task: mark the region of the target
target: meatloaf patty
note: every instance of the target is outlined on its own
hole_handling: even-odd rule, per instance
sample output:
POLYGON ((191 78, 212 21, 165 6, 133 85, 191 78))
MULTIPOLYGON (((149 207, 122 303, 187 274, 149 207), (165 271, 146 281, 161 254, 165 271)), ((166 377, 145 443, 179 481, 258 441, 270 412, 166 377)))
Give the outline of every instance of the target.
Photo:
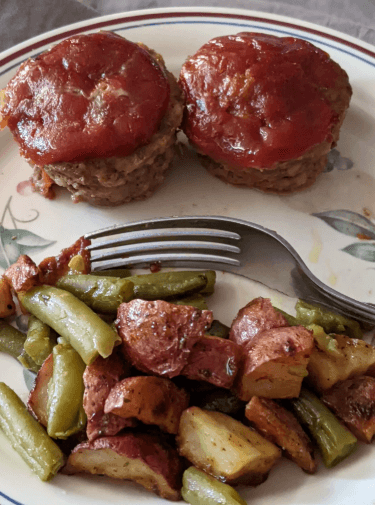
POLYGON ((219 37, 208 42, 186 61, 181 70, 180 83, 185 93, 186 107, 183 123, 183 129, 192 144, 197 150, 203 165, 214 175, 231 184, 258 188, 264 191, 283 194, 307 188, 325 168, 328 153, 336 144, 352 92, 346 72, 323 51, 306 41, 290 37, 283 38, 257 33, 241 33, 237 35, 219 37))

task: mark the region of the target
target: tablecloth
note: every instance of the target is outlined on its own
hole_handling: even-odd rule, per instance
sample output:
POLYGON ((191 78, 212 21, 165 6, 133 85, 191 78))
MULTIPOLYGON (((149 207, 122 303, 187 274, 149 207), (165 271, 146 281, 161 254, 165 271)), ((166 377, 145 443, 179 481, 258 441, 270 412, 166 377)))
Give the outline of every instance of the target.
POLYGON ((79 21, 103 15, 130 11, 134 10, 164 7, 172 7, 203 6, 240 8, 285 15, 339 30, 375 45, 375 0, 244 0, 0 0, 0 52, 32 37, 53 29, 79 21))

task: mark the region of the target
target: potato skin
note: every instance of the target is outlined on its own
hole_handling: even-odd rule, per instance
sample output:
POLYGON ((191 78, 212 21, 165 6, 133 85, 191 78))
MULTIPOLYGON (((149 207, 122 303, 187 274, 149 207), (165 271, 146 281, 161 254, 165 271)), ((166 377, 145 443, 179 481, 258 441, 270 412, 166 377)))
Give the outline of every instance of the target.
POLYGON ((192 380, 206 381, 218 387, 231 389, 239 368, 241 356, 241 349, 237 344, 228 340, 219 337, 204 335, 197 340, 191 348, 187 364, 183 369, 181 373, 192 380))
POLYGON ((112 413, 105 413, 104 408, 105 402, 112 387, 119 381, 121 377, 127 374, 128 368, 122 359, 114 352, 112 355, 105 359, 100 356, 90 365, 86 367, 83 377, 85 387, 83 401, 83 406, 87 416, 87 426, 86 428, 87 436, 90 441, 102 436, 115 435, 123 428, 128 427, 135 426, 135 420, 131 419, 125 419, 112 413))
POLYGON ((119 479, 132 480, 165 499, 176 501, 181 500, 181 494, 183 465, 176 450, 161 440, 159 436, 142 433, 125 433, 120 436, 107 437, 99 438, 91 442, 84 442, 75 447, 69 457, 64 472, 66 474, 87 473, 103 475, 119 479))
POLYGON ((317 468, 317 463, 314 457, 314 453, 312 443, 293 414, 272 400, 254 396, 246 406, 245 412, 245 416, 258 431, 267 439, 283 449, 285 456, 292 460, 306 472, 312 474, 316 472, 317 468))
POLYGON ((243 349, 243 361, 235 382, 234 389, 241 400, 248 401, 254 396, 270 398, 290 398, 298 396, 304 376, 307 375, 306 368, 314 343, 312 332, 301 326, 274 328, 260 332, 243 349))
POLYGON ((146 424, 158 425, 161 430, 173 434, 178 432, 179 423, 182 412, 188 407, 189 401, 189 395, 183 389, 179 389, 170 379, 151 376, 139 376, 124 379, 113 386, 105 402, 104 411, 107 415, 111 413, 124 418, 135 418, 146 424))
POLYGON ((21 255, 14 264, 8 267, 4 274, 5 277, 16 293, 25 292, 41 284, 41 273, 38 267, 30 257, 26 255, 21 255))
POLYGON ((266 330, 273 328, 290 326, 282 314, 274 309, 269 298, 258 297, 249 302, 246 306, 240 309, 236 317, 233 321, 230 330, 229 339, 241 346, 245 346, 249 342, 260 332, 266 330))
POLYGON ((358 376, 339 383, 323 393, 321 399, 328 408, 333 411, 358 439, 366 443, 371 443, 375 433, 375 378, 366 376, 358 376))
POLYGON ((160 300, 154 301, 147 301, 136 299, 120 305, 118 311, 117 328, 123 342, 123 351, 126 358, 138 369, 146 373, 171 378, 179 375, 186 364, 191 347, 198 338, 204 335, 205 330, 212 324, 212 312, 207 310, 201 310, 191 306, 177 305, 160 300))

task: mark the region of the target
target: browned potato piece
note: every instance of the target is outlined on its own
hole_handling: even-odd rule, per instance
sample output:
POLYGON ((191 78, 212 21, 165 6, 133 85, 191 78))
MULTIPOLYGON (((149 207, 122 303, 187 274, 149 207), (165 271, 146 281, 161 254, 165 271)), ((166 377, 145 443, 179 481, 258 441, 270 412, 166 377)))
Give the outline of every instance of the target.
POLYGON ((107 414, 112 413, 125 418, 136 418, 145 424, 158 425, 162 431, 174 434, 178 432, 179 423, 182 412, 188 407, 189 401, 189 396, 183 389, 179 389, 173 382, 168 379, 151 376, 139 376, 124 379, 113 386, 105 402, 104 412, 107 414))
POLYGON ((16 313, 16 307, 13 298, 12 294, 11 287, 7 279, 1 276, 0 281, 0 318, 5 318, 12 315, 16 313))
POLYGON ((307 367, 308 373, 308 382, 318 391, 323 391, 328 389, 338 382, 359 375, 375 375, 375 348, 363 340, 353 339, 344 335, 335 335, 337 343, 337 353, 334 354, 325 352, 317 346, 315 346, 311 355, 309 363, 307 367))
POLYGON ((68 459, 64 472, 68 474, 85 473, 104 475, 118 479, 131 480, 138 483, 148 490, 166 499, 177 501, 181 499, 180 491, 182 486, 182 463, 175 449, 161 442, 159 437, 147 434, 140 434, 126 433, 120 436, 99 438, 94 441, 82 443, 75 447, 68 459))
POLYGON ((47 411, 48 393, 48 385, 53 373, 53 357, 52 352, 45 360, 38 372, 33 389, 30 392, 27 404, 28 409, 32 414, 43 426, 47 427, 48 417, 47 411))
POLYGON ((259 297, 254 299, 241 309, 232 323, 229 338, 231 340, 239 345, 243 346, 252 340, 253 337, 262 331, 273 328, 290 326, 283 315, 275 310, 272 305, 270 299, 259 297))
POLYGON ((90 252, 85 248, 92 242, 89 240, 82 237, 69 247, 62 250, 58 256, 45 258, 39 265, 43 281, 43 284, 55 285, 58 279, 69 272, 69 262, 74 256, 79 255, 82 257, 84 264, 84 269, 80 272, 83 274, 88 274, 91 270, 90 252))
POLYGON ((324 392, 321 399, 353 433, 358 439, 366 443, 370 443, 375 433, 375 378, 366 376, 358 376, 337 384, 330 389, 324 392))
POLYGON ((226 388, 231 388, 239 368, 241 348, 233 342, 219 337, 204 335, 195 342, 191 348, 187 364, 183 369, 181 373, 190 379, 195 380, 206 381, 219 387, 226 388))
POLYGON ((90 365, 86 367, 83 377, 85 387, 83 401, 83 406, 87 416, 87 425, 86 430, 88 439, 93 440, 100 436, 116 435, 123 428, 135 425, 135 421, 131 419, 125 419, 114 414, 104 412, 104 405, 111 388, 118 382, 120 378, 128 373, 128 369, 122 359, 114 353, 105 359, 100 356, 90 365))
POLYGON ((270 398, 287 398, 298 397, 303 379, 307 374, 306 369, 314 343, 312 332, 301 326, 286 327, 275 328, 261 332, 250 341, 243 349, 244 360, 235 382, 235 390, 240 399, 248 401, 254 396, 270 398))
POLYGON ((120 304, 118 311, 118 331, 123 341, 123 350, 126 358, 138 369, 148 374, 153 374, 170 378, 179 375, 187 362, 191 347, 198 338, 204 335, 205 330, 212 324, 212 312, 207 310, 201 310, 191 306, 177 305, 160 300, 154 301, 147 301, 136 299, 128 303, 120 304))
POLYGON ((316 472, 317 468, 317 464, 314 455, 312 443, 293 414, 282 407, 272 400, 264 398, 259 398, 254 396, 247 405, 245 411, 245 415, 255 428, 259 431, 269 440, 283 449, 285 456, 292 460, 306 472, 312 474, 316 472))
POLYGON ((36 286, 41 285, 41 273, 39 269, 29 256, 25 255, 21 255, 18 259, 16 263, 13 264, 5 271, 4 275, 16 293, 25 292, 36 286))
POLYGON ((273 444, 267 440, 254 430, 229 416, 219 412, 203 410, 198 407, 189 407, 181 416, 179 432, 177 438, 177 442, 180 454, 188 459, 193 465, 220 480, 229 484, 235 484, 258 485, 266 479, 270 470, 281 455, 281 451, 273 444))

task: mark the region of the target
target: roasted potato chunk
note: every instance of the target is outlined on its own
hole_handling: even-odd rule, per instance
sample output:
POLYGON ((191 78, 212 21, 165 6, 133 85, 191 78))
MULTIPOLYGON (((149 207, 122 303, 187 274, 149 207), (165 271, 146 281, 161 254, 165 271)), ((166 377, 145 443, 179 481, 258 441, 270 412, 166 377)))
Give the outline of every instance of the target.
POLYGON ((317 468, 317 463, 314 456, 312 443, 293 414, 272 400, 264 398, 259 398, 254 396, 247 405, 245 411, 245 416, 258 431, 266 438, 281 448, 284 452, 285 456, 292 460, 305 471, 311 474, 316 472, 317 468))
POLYGON ((326 406, 335 413, 338 418, 345 424, 356 437, 363 442, 367 443, 371 442, 375 433, 375 378, 366 376, 358 376, 339 383, 323 393, 321 399, 326 406))
POLYGON ((154 301, 145 301, 136 299, 128 303, 121 304, 118 310, 118 321, 117 325, 118 331, 123 341, 123 350, 126 358, 137 368, 146 373, 171 378, 179 375, 187 363, 191 347, 198 338, 203 336, 205 331, 212 324, 212 312, 188 306, 177 305, 160 300, 154 301))
POLYGON ((151 376, 139 376, 124 379, 113 386, 105 402, 104 412, 107 414, 115 414, 124 418, 135 418, 146 424, 154 425, 158 425, 162 431, 177 435, 181 414, 188 407, 189 401, 189 396, 183 389, 179 389, 170 379, 151 376))
POLYGON ((12 315, 16 313, 16 307, 13 299, 11 287, 7 279, 1 276, 0 281, 0 318, 5 318, 12 315))
POLYGON ((17 262, 8 267, 4 274, 4 276, 10 284, 13 289, 16 293, 25 292, 36 286, 41 285, 41 273, 39 269, 29 256, 25 255, 21 255, 18 259, 17 262))
POLYGON ((39 370, 36 378, 34 386, 29 395, 27 405, 29 411, 43 426, 47 427, 48 419, 47 405, 48 401, 48 385, 53 373, 53 357, 52 352, 46 359, 39 370))
POLYGON ((105 359, 100 356, 90 365, 87 366, 83 375, 83 379, 85 387, 83 401, 83 405, 87 418, 87 437, 90 441, 102 436, 116 435, 123 428, 136 425, 134 419, 126 419, 111 413, 105 413, 104 408, 105 402, 111 389, 129 370, 123 360, 114 352, 111 356, 105 359))
POLYGON ((148 490, 168 500, 177 501, 181 499, 182 475, 183 468, 182 463, 175 449, 162 442, 159 437, 147 434, 141 434, 125 433, 124 435, 111 437, 103 437, 90 442, 84 442, 75 447, 68 459, 64 474, 87 473, 105 475, 118 479, 131 480, 141 485, 148 490))
POLYGON ((307 374, 306 369, 314 343, 312 332, 301 326, 275 328, 264 331, 255 336, 243 349, 243 362, 235 382, 235 390, 241 400, 248 401, 254 396, 270 398, 285 398, 298 397, 303 379, 307 374))
POLYGON ((327 352, 315 345, 307 367, 308 373, 308 383, 319 392, 329 389, 336 383, 358 375, 375 375, 375 348, 363 340, 353 339, 344 335, 335 335, 337 345, 335 354, 327 352))
POLYGON ((180 454, 189 460, 193 465, 224 482, 231 484, 237 484, 258 485, 266 479, 271 468, 281 456, 281 452, 275 445, 268 441, 253 429, 226 415, 218 412, 204 410, 197 407, 189 407, 181 416, 179 431, 177 438, 177 442, 180 454))
POLYGON ((241 348, 233 342, 219 337, 205 335, 201 337, 192 345, 187 364, 180 373, 190 379, 206 381, 219 387, 226 388, 231 388, 239 368, 241 348))
POLYGON ((254 299, 239 311, 231 326, 229 337, 231 340, 241 346, 245 345, 253 339, 260 332, 273 328, 290 326, 289 325, 285 317, 272 306, 271 301, 267 298, 257 297, 259 298, 254 299))

